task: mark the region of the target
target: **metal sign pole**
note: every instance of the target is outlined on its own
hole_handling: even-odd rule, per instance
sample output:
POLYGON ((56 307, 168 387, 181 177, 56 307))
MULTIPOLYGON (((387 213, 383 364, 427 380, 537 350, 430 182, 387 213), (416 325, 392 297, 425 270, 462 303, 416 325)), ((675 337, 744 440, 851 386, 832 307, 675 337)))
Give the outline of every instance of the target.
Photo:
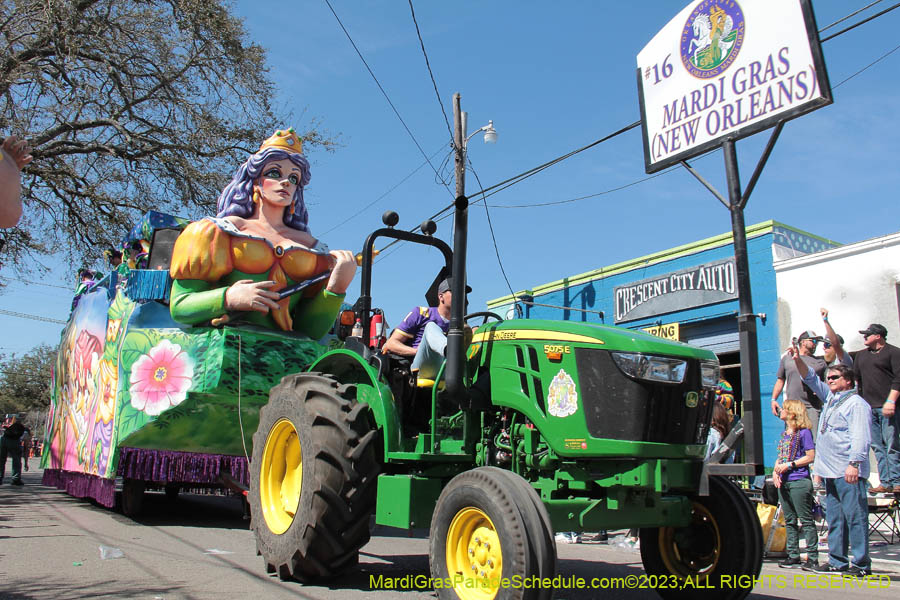
POLYGON ((758 347, 757 340, 756 315, 753 310, 751 291, 749 264, 740 180, 734 139, 726 138, 722 145, 724 155, 729 199, 729 210, 731 214, 737 285, 739 300, 738 331, 739 332, 744 433, 744 463, 755 465, 756 475, 763 474, 762 435, 762 425, 758 347))

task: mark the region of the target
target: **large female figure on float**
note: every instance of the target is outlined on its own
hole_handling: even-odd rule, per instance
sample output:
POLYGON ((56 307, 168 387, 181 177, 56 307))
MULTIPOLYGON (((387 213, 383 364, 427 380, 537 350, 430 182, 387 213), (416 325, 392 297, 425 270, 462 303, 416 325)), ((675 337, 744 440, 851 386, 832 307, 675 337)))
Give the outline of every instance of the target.
POLYGON ((292 128, 275 132, 237 171, 218 199, 216 217, 208 217, 190 224, 177 239, 173 251, 170 273, 174 281, 170 298, 170 311, 174 320, 189 324, 224 323, 233 313, 244 312, 242 318, 252 324, 289 331, 298 331, 313 339, 322 337, 332 324, 356 269, 355 259, 351 251, 332 251, 310 234, 302 190, 310 178, 309 163, 302 153, 301 141, 292 128), (327 280, 279 300, 279 290, 331 271, 327 280))

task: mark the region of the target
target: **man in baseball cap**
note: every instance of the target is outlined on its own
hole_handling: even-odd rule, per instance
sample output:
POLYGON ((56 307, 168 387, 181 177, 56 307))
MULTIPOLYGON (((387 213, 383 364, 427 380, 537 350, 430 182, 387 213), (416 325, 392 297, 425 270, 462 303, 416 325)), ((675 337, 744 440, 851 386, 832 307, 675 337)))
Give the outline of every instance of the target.
MULTIPOLYGON (((810 389, 803 383, 803 377, 796 367, 794 359, 786 353, 780 361, 771 398, 771 408, 774 415, 780 418, 780 407, 777 401, 783 390, 785 399, 795 399, 803 401, 806 408, 807 415, 812 425, 811 430, 815 436, 818 429, 817 425, 822 406, 822 400, 810 389)), ((821 338, 813 330, 805 330, 797 338, 799 355, 802 361, 810 367, 820 379, 824 378, 826 367, 825 361, 813 355, 821 338)))
MULTIPOLYGON (((442 280, 438 287, 438 307, 415 307, 394 330, 382 349, 384 352, 412 358, 411 370, 420 378, 434 379, 443 363, 449 328, 452 302, 452 277, 442 280)), ((467 337, 471 340, 471 330, 467 328, 467 337)), ((467 284, 466 293, 472 292, 467 284)))
POLYGON ((882 340, 886 339, 887 333, 887 329, 883 325, 876 323, 871 323, 867 328, 863 330, 859 330, 859 333, 867 337, 875 335, 881 336, 882 340))
POLYGON ((860 394, 869 404, 872 410, 871 427, 871 444, 877 460, 880 485, 869 489, 870 493, 889 493, 900 494, 900 418, 896 412, 896 403, 900 394, 900 349, 886 342, 887 330, 882 324, 873 323, 858 332, 864 336, 863 342, 866 348, 857 353, 854 364, 860 394))

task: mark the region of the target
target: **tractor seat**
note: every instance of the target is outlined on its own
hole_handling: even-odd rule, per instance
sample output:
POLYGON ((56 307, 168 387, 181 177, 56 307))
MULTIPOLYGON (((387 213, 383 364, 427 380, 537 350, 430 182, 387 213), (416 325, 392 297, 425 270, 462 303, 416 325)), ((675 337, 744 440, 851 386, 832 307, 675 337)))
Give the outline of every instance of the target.
MULTIPOLYGON (((420 378, 416 377, 416 387, 420 389, 430 389, 434 387, 435 383, 433 379, 424 378, 420 378)), ((440 390, 444 389, 445 381, 441 380, 438 384, 438 389, 440 390)))

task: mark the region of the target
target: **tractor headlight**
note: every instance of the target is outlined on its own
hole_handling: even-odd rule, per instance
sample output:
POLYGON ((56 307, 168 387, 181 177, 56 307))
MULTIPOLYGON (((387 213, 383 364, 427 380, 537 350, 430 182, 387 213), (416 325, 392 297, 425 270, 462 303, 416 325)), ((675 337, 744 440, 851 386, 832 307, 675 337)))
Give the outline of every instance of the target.
POLYGON ((720 364, 716 361, 701 361, 700 366, 702 387, 706 388, 710 387, 714 387, 718 385, 720 364))
POLYGON ((637 353, 611 352, 612 356, 617 366, 627 375, 633 378, 668 383, 681 383, 684 379, 687 364, 685 360, 668 357, 641 354, 637 353))

